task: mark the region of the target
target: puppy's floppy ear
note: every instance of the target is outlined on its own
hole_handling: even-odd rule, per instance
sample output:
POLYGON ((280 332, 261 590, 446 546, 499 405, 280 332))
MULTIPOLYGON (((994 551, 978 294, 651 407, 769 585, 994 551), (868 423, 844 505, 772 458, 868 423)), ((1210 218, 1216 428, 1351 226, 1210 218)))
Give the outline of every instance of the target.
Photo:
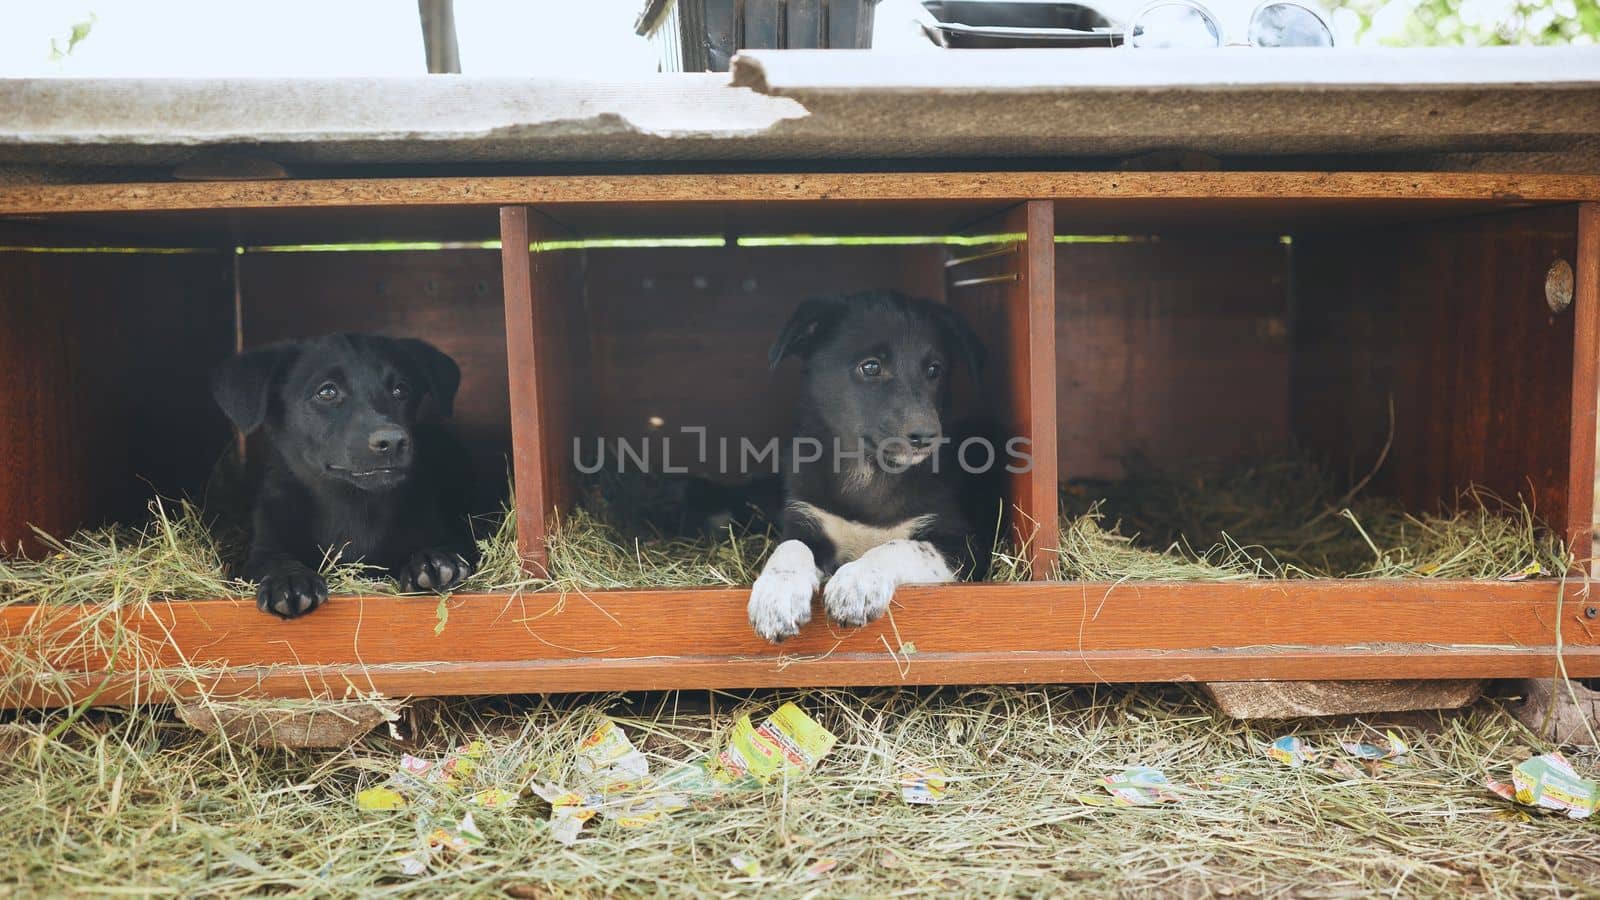
POLYGON ((434 398, 441 414, 446 417, 452 414, 454 400, 459 387, 461 375, 459 366, 451 357, 423 340, 411 338, 399 338, 394 342, 412 374, 434 398))
POLYGON ((769 351, 769 366, 775 370, 786 356, 796 355, 803 359, 808 358, 820 343, 825 339, 847 310, 847 303, 844 299, 836 297, 806 299, 795 311, 769 351))
POLYGON ((962 316, 948 305, 929 301, 928 308, 948 346, 962 357, 974 381, 978 380, 986 360, 986 350, 977 335, 962 316))
POLYGON ((216 402, 235 427, 247 435, 259 428, 267 417, 271 392, 280 375, 293 362, 300 349, 291 343, 280 343, 241 353, 226 360, 214 370, 211 381, 212 393, 216 402))

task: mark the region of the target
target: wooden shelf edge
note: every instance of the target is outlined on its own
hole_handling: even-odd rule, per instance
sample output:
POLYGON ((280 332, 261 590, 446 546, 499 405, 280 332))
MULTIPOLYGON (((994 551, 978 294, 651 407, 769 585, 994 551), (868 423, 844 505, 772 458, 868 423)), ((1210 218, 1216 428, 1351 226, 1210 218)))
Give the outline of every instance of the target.
POLYGON ((47 185, 19 185, 0 188, 0 215, 164 210, 247 209, 335 207, 449 206, 588 203, 721 202, 804 200, 864 201, 950 199, 1005 201, 1071 199, 1441 199, 1516 201, 1600 201, 1600 176, 1552 174, 1329 172, 895 172, 887 173, 797 173, 454 177, 47 185))
MULTIPOLYGON (((60 700, 83 696, 109 674, 134 670, 133 660, 81 649, 110 642, 82 639, 123 626, 138 636, 140 671, 166 671, 161 683, 196 685, 196 672, 209 690, 290 696, 373 689, 393 696, 555 691, 959 683, 1212 680, 1290 680, 1532 676, 1552 673, 1558 645, 1573 676, 1600 675, 1600 614, 1582 583, 1571 583, 1562 599, 1555 581, 1507 583, 1415 580, 1101 584, 1069 583, 985 584, 903 588, 889 617, 848 632, 828 624, 821 611, 800 637, 776 647, 755 638, 745 620, 745 589, 669 590, 455 596, 441 622, 436 597, 338 597, 309 617, 287 623, 265 615, 244 599, 169 602, 107 618, 87 608, 11 606, 0 610, 0 644, 47 662, 73 686, 60 700)), ((133 682, 115 681, 95 702, 130 698, 133 682)))
MULTIPOLYGON (((1302 648, 1269 650, 1151 651, 1060 653, 836 654, 820 659, 767 660, 705 657, 504 662, 440 662, 403 665, 350 665, 298 667, 241 667, 205 672, 175 671, 116 677, 88 674, 20 694, 0 695, 0 708, 63 706, 89 698, 98 706, 124 706, 205 696, 211 699, 257 698, 262 699, 452 696, 609 691, 738 689, 789 687, 925 686, 951 684, 1070 684, 1151 682, 1381 680, 1549 677, 1558 670, 1555 647, 1502 648, 1389 645, 1381 648, 1302 648)), ((1600 676, 1600 647, 1564 648, 1560 663, 1571 677, 1600 676)))

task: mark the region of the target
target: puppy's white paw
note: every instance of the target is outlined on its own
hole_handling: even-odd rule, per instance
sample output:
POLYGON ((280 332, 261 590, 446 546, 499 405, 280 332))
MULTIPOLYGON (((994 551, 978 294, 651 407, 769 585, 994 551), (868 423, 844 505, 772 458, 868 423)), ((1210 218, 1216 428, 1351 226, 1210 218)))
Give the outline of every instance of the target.
POLYGON ((830 618, 841 626, 854 627, 864 625, 882 616, 888 607, 896 587, 896 579, 893 574, 865 559, 859 559, 842 565, 829 580, 824 590, 825 604, 830 618))
POLYGON ((753 586, 747 609, 749 620, 756 633, 766 640, 776 643, 796 635, 811 618, 811 608, 820 580, 810 549, 800 542, 791 540, 783 543, 775 551, 753 586))

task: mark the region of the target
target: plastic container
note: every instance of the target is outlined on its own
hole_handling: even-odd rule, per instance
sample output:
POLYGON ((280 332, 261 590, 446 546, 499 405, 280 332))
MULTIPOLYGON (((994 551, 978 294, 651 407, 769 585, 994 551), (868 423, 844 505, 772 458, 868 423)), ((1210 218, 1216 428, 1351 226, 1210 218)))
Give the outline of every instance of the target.
POLYGON ((1088 4, 1056 0, 924 0, 922 27, 935 43, 947 48, 1084 47, 1113 47, 1122 44, 1123 32, 1104 12, 1088 4))

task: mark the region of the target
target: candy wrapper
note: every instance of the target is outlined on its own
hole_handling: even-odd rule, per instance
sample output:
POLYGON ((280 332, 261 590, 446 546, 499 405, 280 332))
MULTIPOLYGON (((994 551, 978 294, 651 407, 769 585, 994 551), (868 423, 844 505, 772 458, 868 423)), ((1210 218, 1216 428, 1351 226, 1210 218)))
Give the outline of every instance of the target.
POLYGON ((398 863, 402 873, 409 875, 421 875, 429 869, 441 850, 460 855, 465 855, 486 844, 485 838, 477 827, 471 813, 467 813, 458 821, 446 819, 434 825, 427 833, 422 848, 399 858, 398 863))
POLYGON ((1181 798, 1170 789, 1171 783, 1161 770, 1146 766, 1134 766, 1121 773, 1104 777, 1102 781, 1111 796, 1080 795, 1079 799, 1089 805, 1102 806, 1153 806, 1161 804, 1178 802, 1181 798))
POLYGON ((497 786, 482 787, 482 782, 499 779, 503 773, 489 770, 487 749, 483 742, 475 741, 460 747, 440 760, 429 760, 407 754, 403 754, 396 770, 384 784, 361 791, 356 795, 356 804, 361 809, 374 811, 415 810, 421 847, 397 859, 402 873, 413 876, 423 874, 431 867, 441 851, 464 855, 485 843, 470 811, 458 819, 439 816, 444 801, 474 787, 479 788, 463 798, 466 804, 483 809, 501 809, 514 804, 521 794, 521 778, 509 787, 497 786))
POLYGON ((1317 752, 1301 738, 1293 736, 1285 736, 1278 738, 1264 750, 1268 756, 1292 768, 1300 768, 1317 757, 1317 752))
POLYGON ((937 767, 928 767, 912 770, 902 775, 900 779, 901 796, 904 802, 910 805, 933 805, 943 801, 947 792, 948 786, 944 769, 937 767))
POLYGON ((729 864, 740 873, 752 878, 759 877, 763 871, 760 861, 746 854, 738 853, 729 857, 729 864))
POLYGON ((1345 751, 1361 760, 1376 774, 1375 770, 1389 766, 1406 762, 1410 747, 1402 738, 1390 729, 1386 734, 1386 743, 1368 743, 1348 741, 1339 744, 1345 751))
POLYGON ((575 843, 585 823, 597 815, 600 806, 604 804, 604 798, 597 794, 585 794, 563 790, 554 785, 535 782, 532 790, 551 805, 550 825, 552 839, 569 846, 575 843))
POLYGON ((1517 571, 1499 577, 1501 581, 1521 581, 1544 574, 1541 567, 1536 561, 1517 571))
POLYGON ((460 747, 442 760, 432 761, 406 754, 402 755, 398 768, 383 785, 358 792, 356 802, 358 807, 367 810, 391 810, 404 808, 414 804, 426 809, 436 806, 442 796, 457 791, 477 770, 479 762, 486 752, 485 745, 478 740, 460 747))
POLYGON ((1573 819, 1587 818, 1600 808, 1600 784, 1593 780, 1581 778, 1566 760, 1557 752, 1531 758, 1513 768, 1511 786, 1492 779, 1486 781, 1486 787, 1498 795, 1521 804, 1560 812, 1573 819))
POLYGON ((636 790, 649 773, 649 762, 614 721, 606 719, 579 745, 576 763, 578 781, 587 787, 609 794, 636 790))
POLYGON ((763 784, 780 775, 787 777, 808 774, 836 743, 836 737, 808 716, 791 702, 783 705, 759 726, 753 726, 747 714, 734 725, 727 748, 716 758, 719 767, 733 783, 749 777, 763 784))
POLYGON ((606 719, 580 743, 575 764, 576 789, 568 790, 554 784, 534 783, 533 790, 551 804, 551 835, 562 844, 574 844, 585 823, 601 814, 620 827, 629 828, 642 827, 673 811, 687 807, 688 800, 675 791, 689 781, 687 777, 678 773, 682 766, 669 771, 674 780, 650 778, 648 761, 614 721, 606 719))
POLYGON ((551 783, 534 783, 534 791, 550 803, 552 836, 561 843, 574 844, 585 823, 600 815, 621 828, 640 828, 689 806, 692 798, 717 798, 733 791, 753 789, 778 774, 805 774, 832 748, 836 738, 791 703, 782 706, 757 728, 747 716, 735 724, 727 748, 715 757, 678 764, 656 777, 650 774, 648 761, 613 721, 605 720, 578 747, 573 790, 551 783))

